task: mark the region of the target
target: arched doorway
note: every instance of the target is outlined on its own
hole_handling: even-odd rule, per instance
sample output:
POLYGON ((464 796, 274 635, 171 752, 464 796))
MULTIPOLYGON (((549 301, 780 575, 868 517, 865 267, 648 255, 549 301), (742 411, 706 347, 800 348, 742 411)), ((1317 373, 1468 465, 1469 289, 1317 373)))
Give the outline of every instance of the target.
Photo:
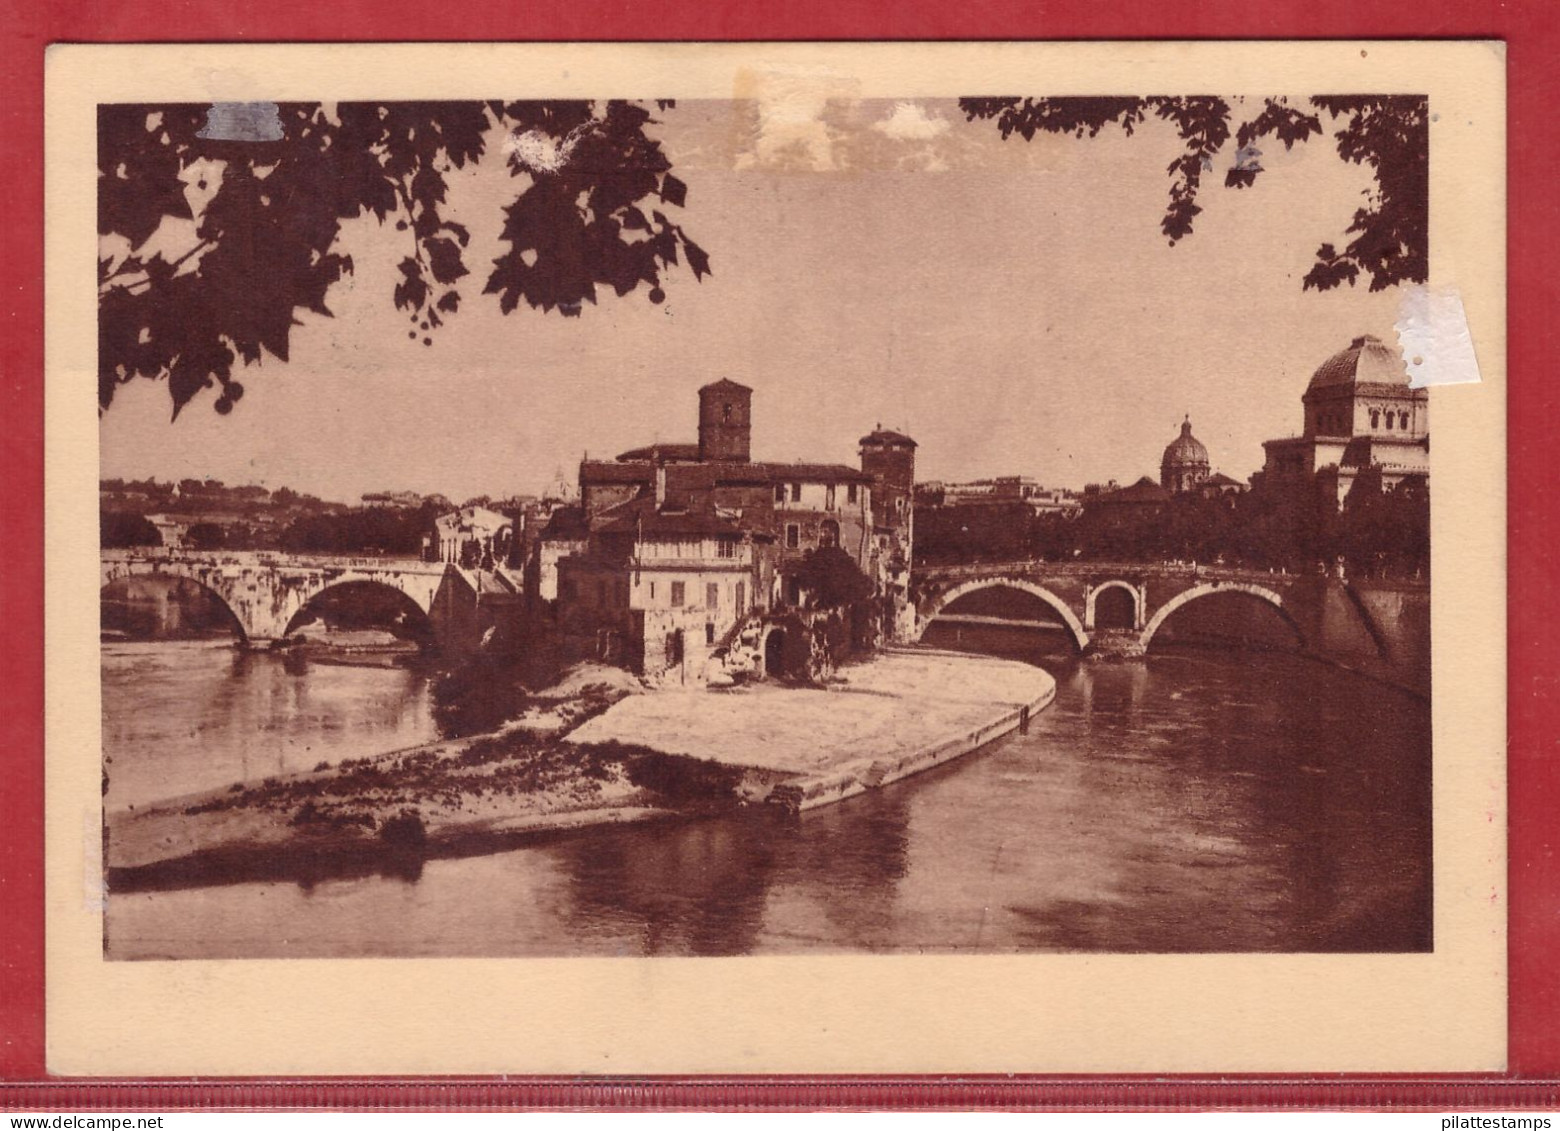
POLYGON ((1133 629, 1137 627, 1136 596, 1123 585, 1111 584, 1097 591, 1094 600, 1094 618, 1093 627, 1098 630, 1133 629))
POLYGON ((784 657, 786 640, 785 629, 772 629, 765 639, 764 646, 764 675, 771 677, 779 677, 784 675, 784 657))

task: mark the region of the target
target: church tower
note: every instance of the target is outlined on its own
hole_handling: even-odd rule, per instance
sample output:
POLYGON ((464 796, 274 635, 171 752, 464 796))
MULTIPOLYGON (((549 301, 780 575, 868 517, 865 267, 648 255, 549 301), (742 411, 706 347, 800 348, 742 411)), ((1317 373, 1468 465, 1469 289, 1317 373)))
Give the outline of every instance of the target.
POLYGON ((700 406, 698 446, 700 462, 751 462, 751 388, 727 379, 723 379, 699 389, 700 406))
POLYGON ((879 527, 893 529, 909 525, 914 490, 916 441, 905 435, 880 427, 858 441, 862 470, 874 478, 872 501, 874 524, 879 527))

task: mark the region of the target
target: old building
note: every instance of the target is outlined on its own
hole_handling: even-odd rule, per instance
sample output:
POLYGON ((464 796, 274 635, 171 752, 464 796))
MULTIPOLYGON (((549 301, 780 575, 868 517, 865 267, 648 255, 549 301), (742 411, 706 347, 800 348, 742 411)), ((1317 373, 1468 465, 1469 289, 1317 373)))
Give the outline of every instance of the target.
POLYGON ((923 482, 916 485, 917 496, 932 505, 949 506, 972 506, 1004 504, 1021 502, 1034 514, 1056 514, 1071 516, 1078 514, 1082 505, 1080 493, 1066 488, 1044 487, 1035 477, 1020 475, 1006 475, 963 482, 923 482))
POLYGON ((1369 334, 1354 339, 1347 348, 1327 359, 1314 373, 1302 397, 1303 429, 1301 436, 1265 442, 1264 486, 1276 489, 1312 489, 1340 508, 1361 476, 1387 490, 1408 479, 1427 481, 1429 472, 1428 390, 1410 388, 1401 352, 1369 334))
POLYGON ((1126 526, 1161 516, 1172 497, 1171 492, 1144 475, 1134 483, 1125 487, 1117 487, 1114 480, 1103 488, 1091 484, 1085 491, 1084 511, 1106 526, 1126 526))
POLYGON ((806 613, 815 599, 803 582, 805 562, 817 551, 837 548, 866 576, 891 608, 889 630, 908 603, 908 578, 913 520, 915 441, 899 433, 877 429, 860 440, 860 465, 752 460, 753 390, 726 378, 699 389, 698 443, 658 443, 625 451, 613 460, 583 460, 579 470, 579 507, 558 511, 540 537, 533 593, 555 604, 556 623, 574 647, 657 677, 673 672, 679 680, 701 679, 710 662, 752 644, 762 656, 763 617, 806 613), (738 639, 745 625, 754 640, 738 639))
POLYGON ((594 531, 586 549, 558 562, 559 622, 567 636, 585 640, 598 658, 652 674, 673 671, 685 677, 684 665, 690 663, 697 678, 712 652, 728 646, 750 610, 754 593, 764 584, 763 560, 754 550, 763 539, 710 511, 693 512, 660 506, 648 497, 623 507, 594 531))

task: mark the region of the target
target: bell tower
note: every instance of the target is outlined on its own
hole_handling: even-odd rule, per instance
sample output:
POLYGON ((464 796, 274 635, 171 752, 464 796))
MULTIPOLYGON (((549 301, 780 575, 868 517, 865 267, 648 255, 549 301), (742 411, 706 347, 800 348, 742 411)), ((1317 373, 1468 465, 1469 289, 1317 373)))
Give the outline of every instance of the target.
POLYGON ((752 389, 728 379, 723 379, 699 389, 700 402, 698 447, 700 461, 751 462, 751 407, 752 389))

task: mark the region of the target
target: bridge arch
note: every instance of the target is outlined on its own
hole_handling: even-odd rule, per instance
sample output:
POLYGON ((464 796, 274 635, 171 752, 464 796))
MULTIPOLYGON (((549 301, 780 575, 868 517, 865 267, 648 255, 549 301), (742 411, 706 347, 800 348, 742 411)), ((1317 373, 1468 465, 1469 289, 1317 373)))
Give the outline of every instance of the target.
POLYGON ((1141 630, 1143 626, 1145 600, 1141 587, 1135 586, 1125 580, 1113 579, 1102 582, 1090 589, 1086 594, 1084 624, 1091 632, 1097 628, 1097 603, 1101 594, 1111 590, 1122 590, 1131 601, 1130 624, 1124 627, 1141 630))
POLYGON ((111 572, 105 571, 100 574, 100 622, 102 615, 101 610, 110 589, 116 586, 129 586, 134 582, 148 580, 165 584, 171 590, 185 585, 206 595, 225 614, 228 626, 238 644, 243 645, 249 643, 249 635, 242 617, 227 596, 217 589, 198 578, 183 572, 164 571, 144 572, 111 572))
POLYGON ((1239 582, 1214 582, 1198 585, 1176 595, 1159 608, 1145 626, 1139 639, 1142 647, 1146 649, 1159 629, 1172 614, 1190 602, 1213 595, 1237 593, 1245 594, 1265 602, 1274 607, 1303 646, 1305 638, 1294 618, 1284 606, 1282 595, 1262 586, 1239 582))
POLYGON ((431 648, 438 642, 430 610, 423 608, 420 602, 404 590, 380 580, 367 577, 354 577, 349 575, 336 579, 309 593, 294 613, 288 618, 283 631, 283 639, 296 633, 309 616, 319 615, 321 599, 345 595, 343 591, 356 590, 390 595, 391 602, 413 626, 413 636, 422 647, 431 648))
POLYGON ((1063 598, 1036 583, 1017 577, 991 576, 973 579, 956 585, 944 592, 934 600, 920 621, 918 637, 949 604, 970 593, 989 588, 1009 588, 1033 595, 1051 607, 1061 618, 1079 651, 1083 651, 1088 645, 1089 635, 1083 624, 1063 598))

